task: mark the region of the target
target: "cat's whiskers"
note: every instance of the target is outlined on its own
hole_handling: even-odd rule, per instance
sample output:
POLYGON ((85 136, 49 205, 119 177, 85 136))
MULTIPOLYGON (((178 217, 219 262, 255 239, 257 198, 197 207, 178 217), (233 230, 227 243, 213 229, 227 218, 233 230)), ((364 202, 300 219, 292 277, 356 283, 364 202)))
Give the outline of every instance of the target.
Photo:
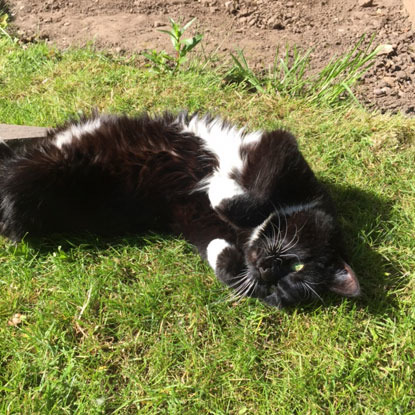
POLYGON ((244 270, 236 277, 237 281, 233 284, 228 285, 235 290, 230 294, 228 301, 233 301, 237 300, 240 301, 244 297, 248 296, 249 294, 254 292, 258 283, 258 282, 251 278, 248 270, 244 270))
POLYGON ((249 270, 246 268, 244 269, 240 272, 241 273, 235 275, 231 278, 228 280, 238 280, 242 277, 244 277, 248 274, 249 270))
POLYGON ((236 281, 233 283, 228 285, 233 288, 240 286, 240 285, 248 276, 248 270, 244 270, 239 274, 229 279, 229 281, 236 281))
POLYGON ((292 239, 288 244, 290 244, 293 239, 296 238, 296 240, 293 246, 290 246, 288 249, 285 245, 284 248, 285 249, 281 252, 286 252, 287 250, 292 249, 298 244, 300 238, 300 234, 303 228, 305 227, 306 223, 304 223, 299 230, 297 227, 297 225, 295 225, 295 231, 294 235, 292 239))
POLYGON ((281 230, 275 224, 271 223, 272 234, 271 237, 267 236, 264 237, 264 244, 266 251, 272 254, 276 255, 280 250, 283 243, 283 239, 281 236, 281 230))
POLYGON ((274 245, 276 240, 277 240, 277 237, 274 226, 273 225, 271 221, 271 233, 272 231, 271 237, 272 245, 274 245))
POLYGON ((244 292, 245 294, 249 290, 253 283, 253 280, 246 279, 235 291, 239 296, 244 296, 244 292))
POLYGON ((310 286, 308 281, 301 281, 302 285, 306 288, 306 292, 308 290, 310 292, 316 297, 324 304, 324 302, 321 296, 310 286))
POLYGON ((254 284, 255 283, 249 283, 251 284, 247 285, 243 291, 238 292, 239 302, 242 298, 247 297, 251 289, 254 284))
POLYGON ((275 240, 271 238, 266 236, 264 238, 264 242, 265 248, 267 252, 274 253, 278 252, 278 248, 275 244, 275 240))
POLYGON ((289 242, 285 243, 284 244, 281 250, 281 253, 283 253, 295 247, 299 240, 298 229, 296 225, 295 226, 295 232, 293 236, 289 242))
POLYGON ((288 223, 287 216, 284 212, 283 216, 285 224, 285 233, 283 238, 282 239, 283 241, 286 240, 288 232, 288 223))
POLYGON ((245 291, 239 293, 238 303, 239 302, 243 299, 241 298, 243 298, 248 296, 254 292, 256 287, 257 282, 253 280, 251 280, 249 285, 246 287, 245 291))
POLYGON ((228 285, 236 290, 239 290, 241 286, 242 285, 246 283, 249 279, 249 275, 247 271, 247 270, 239 274, 231 280, 236 280, 235 283, 231 284, 228 285))
POLYGON ((290 241, 290 245, 283 246, 285 247, 280 251, 280 255, 286 254, 288 252, 293 250, 297 245, 299 241, 299 238, 296 238, 296 240, 291 242, 290 241))
POLYGON ((256 290, 258 283, 258 281, 253 281, 253 283, 250 288, 250 289, 246 294, 246 296, 252 296, 252 295, 256 290))
POLYGON ((288 254, 280 254, 281 257, 286 258, 295 258, 299 261, 297 262, 301 262, 301 261, 298 255, 294 253, 290 253, 288 254))
POLYGON ((275 224, 271 223, 272 228, 273 232, 273 243, 275 251, 277 252, 280 250, 283 243, 283 238, 281 238, 280 222, 280 218, 278 213, 279 224, 278 222, 278 228, 275 224))
POLYGON ((235 301, 240 302, 243 297, 243 294, 239 292, 234 291, 229 294, 228 299, 229 302, 233 302, 235 301))
POLYGON ((283 244, 284 239, 281 236, 281 218, 279 212, 277 212, 278 218, 278 245, 277 249, 280 250, 283 244))
POLYGON ((323 285, 323 282, 315 282, 307 281, 307 284, 312 285, 318 286, 319 285, 323 285))

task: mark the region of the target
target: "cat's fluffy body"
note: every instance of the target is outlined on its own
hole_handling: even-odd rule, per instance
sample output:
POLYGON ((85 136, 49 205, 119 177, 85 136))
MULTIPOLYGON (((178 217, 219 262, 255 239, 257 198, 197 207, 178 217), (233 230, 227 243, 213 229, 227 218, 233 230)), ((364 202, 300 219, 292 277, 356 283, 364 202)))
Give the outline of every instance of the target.
POLYGON ((327 289, 349 297, 359 294, 359 284, 351 268, 345 263, 342 240, 335 218, 331 200, 316 178, 301 154, 294 137, 284 130, 248 132, 218 118, 181 113, 177 115, 167 113, 159 117, 144 115, 136 117, 102 115, 67 124, 49 132, 46 139, 31 143, 12 151, 4 147, 0 155, 0 233, 16 241, 26 235, 41 236, 53 233, 68 233, 88 231, 101 234, 155 230, 169 231, 182 236, 195 245, 203 258, 207 259, 219 279, 236 290, 236 294, 257 297, 271 305, 282 306, 317 297, 327 289))

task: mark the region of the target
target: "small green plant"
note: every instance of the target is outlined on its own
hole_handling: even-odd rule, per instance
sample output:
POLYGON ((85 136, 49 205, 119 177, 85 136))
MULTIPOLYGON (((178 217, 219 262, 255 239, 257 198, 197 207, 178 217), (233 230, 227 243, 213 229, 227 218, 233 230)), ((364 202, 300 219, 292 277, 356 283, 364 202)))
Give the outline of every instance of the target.
POLYGON ((0 36, 5 36, 10 39, 12 39, 6 30, 8 28, 10 20, 9 8, 5 1, 4 0, 0 0, 0 36))
POLYGON ((253 70, 250 68, 248 63, 242 50, 237 50, 237 56, 231 53, 231 56, 234 62, 234 66, 225 74, 225 80, 231 82, 235 82, 247 87, 247 89, 263 93, 266 92, 267 88, 266 82, 255 74, 253 70))
POLYGON ((230 54, 234 62, 234 66, 229 70, 225 76, 226 79, 235 82, 240 82, 248 87, 248 89, 252 89, 262 93, 267 93, 276 92, 282 95, 294 96, 301 95, 305 88, 305 72, 309 64, 309 56, 311 51, 307 51, 303 56, 295 46, 291 49, 287 49, 284 58, 278 58, 279 54, 279 48, 277 49, 273 66, 268 73, 257 74, 250 68, 243 51, 238 50, 236 55, 230 54))
POLYGON ((310 86, 310 94, 312 102, 319 101, 325 101, 329 103, 333 103, 346 95, 350 96, 355 102, 358 102, 351 89, 359 80, 366 71, 371 67, 378 52, 378 48, 373 47, 373 36, 370 40, 365 48, 361 48, 365 37, 363 35, 353 48, 341 58, 333 59, 313 80, 310 86))
POLYGON ((9 23, 9 16, 7 13, 3 13, 0 8, 0 28, 2 32, 5 32, 4 28, 5 29, 6 29, 9 23))
POLYGON ((4 29, 8 26, 8 21, 9 17, 7 13, 2 14, 1 12, 0 15, 0 27, 4 29))
POLYGON ((283 56, 279 58, 279 49, 277 49, 273 66, 267 73, 256 74, 250 67, 242 51, 238 51, 236 55, 231 54, 234 64, 230 70, 225 74, 225 80, 240 83, 248 89, 262 93, 275 94, 292 97, 304 97, 312 102, 325 103, 332 105, 347 97, 351 97, 356 103, 357 101, 351 89, 372 64, 377 53, 377 49, 372 47, 373 38, 365 48, 361 48, 364 39, 364 35, 351 50, 342 57, 334 59, 327 64, 315 77, 306 76, 310 65, 310 59, 311 49, 302 54, 297 47, 288 48, 283 56))
POLYGON ((171 26, 171 30, 158 30, 161 32, 168 34, 170 37, 174 48, 176 52, 175 56, 171 56, 167 52, 152 50, 150 53, 146 52, 141 53, 153 64, 154 69, 159 72, 167 72, 176 73, 186 60, 189 52, 196 47, 198 43, 202 40, 203 35, 199 34, 187 39, 182 39, 183 34, 191 25, 195 19, 193 19, 187 23, 182 28, 179 23, 170 18, 171 26))

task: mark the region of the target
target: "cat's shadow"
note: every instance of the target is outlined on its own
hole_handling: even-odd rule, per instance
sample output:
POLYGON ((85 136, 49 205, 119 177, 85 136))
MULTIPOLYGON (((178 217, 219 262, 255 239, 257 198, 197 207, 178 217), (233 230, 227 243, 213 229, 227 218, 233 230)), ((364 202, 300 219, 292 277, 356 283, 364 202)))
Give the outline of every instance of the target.
MULTIPOLYGON (((402 269, 392 260, 387 260, 375 249, 386 244, 391 225, 392 202, 382 198, 367 190, 322 181, 335 202, 340 224, 343 231, 347 250, 352 267, 358 276, 361 287, 361 296, 353 300, 359 308, 363 308, 373 314, 389 314, 397 305, 398 301, 396 291, 405 283, 402 269)), ((330 297, 325 304, 335 304, 340 300, 330 297)))
MULTIPOLYGON (((376 251, 376 247, 386 243, 388 231, 387 226, 391 223, 392 203, 368 191, 322 181, 334 200, 337 208, 340 224, 342 228, 350 262, 360 281, 362 292, 361 296, 352 300, 350 304, 356 304, 359 308, 363 308, 374 314, 389 314, 397 305, 396 293, 400 286, 405 283, 403 273, 398 264, 386 259, 376 251)), ((154 235, 111 237, 99 237, 92 235, 87 235, 68 238, 57 236, 39 240, 31 240, 30 245, 40 254, 46 255, 56 250, 59 245, 64 249, 76 246, 84 246, 90 249, 99 250, 115 245, 126 244, 140 247, 146 244, 148 240, 173 238, 169 235, 153 234, 154 235)), ((324 306, 335 306, 342 301, 338 296, 329 295, 324 297, 324 306)), ((316 303, 301 308, 302 312, 309 312, 322 304, 316 303)))

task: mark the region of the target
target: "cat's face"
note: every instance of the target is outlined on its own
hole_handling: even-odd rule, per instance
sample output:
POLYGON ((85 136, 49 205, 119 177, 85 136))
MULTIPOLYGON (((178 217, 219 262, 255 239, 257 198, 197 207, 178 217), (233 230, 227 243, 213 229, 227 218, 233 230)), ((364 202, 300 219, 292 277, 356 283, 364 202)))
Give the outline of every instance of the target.
POLYGON ((280 307, 317 298, 325 291, 329 290, 345 296, 357 296, 360 291, 358 280, 349 266, 341 259, 339 235, 337 228, 331 216, 318 209, 312 209, 307 211, 294 213, 290 215, 281 215, 275 212, 268 217, 266 221, 253 231, 245 246, 245 259, 248 272, 244 279, 250 287, 248 295, 259 298, 267 304, 280 307))

